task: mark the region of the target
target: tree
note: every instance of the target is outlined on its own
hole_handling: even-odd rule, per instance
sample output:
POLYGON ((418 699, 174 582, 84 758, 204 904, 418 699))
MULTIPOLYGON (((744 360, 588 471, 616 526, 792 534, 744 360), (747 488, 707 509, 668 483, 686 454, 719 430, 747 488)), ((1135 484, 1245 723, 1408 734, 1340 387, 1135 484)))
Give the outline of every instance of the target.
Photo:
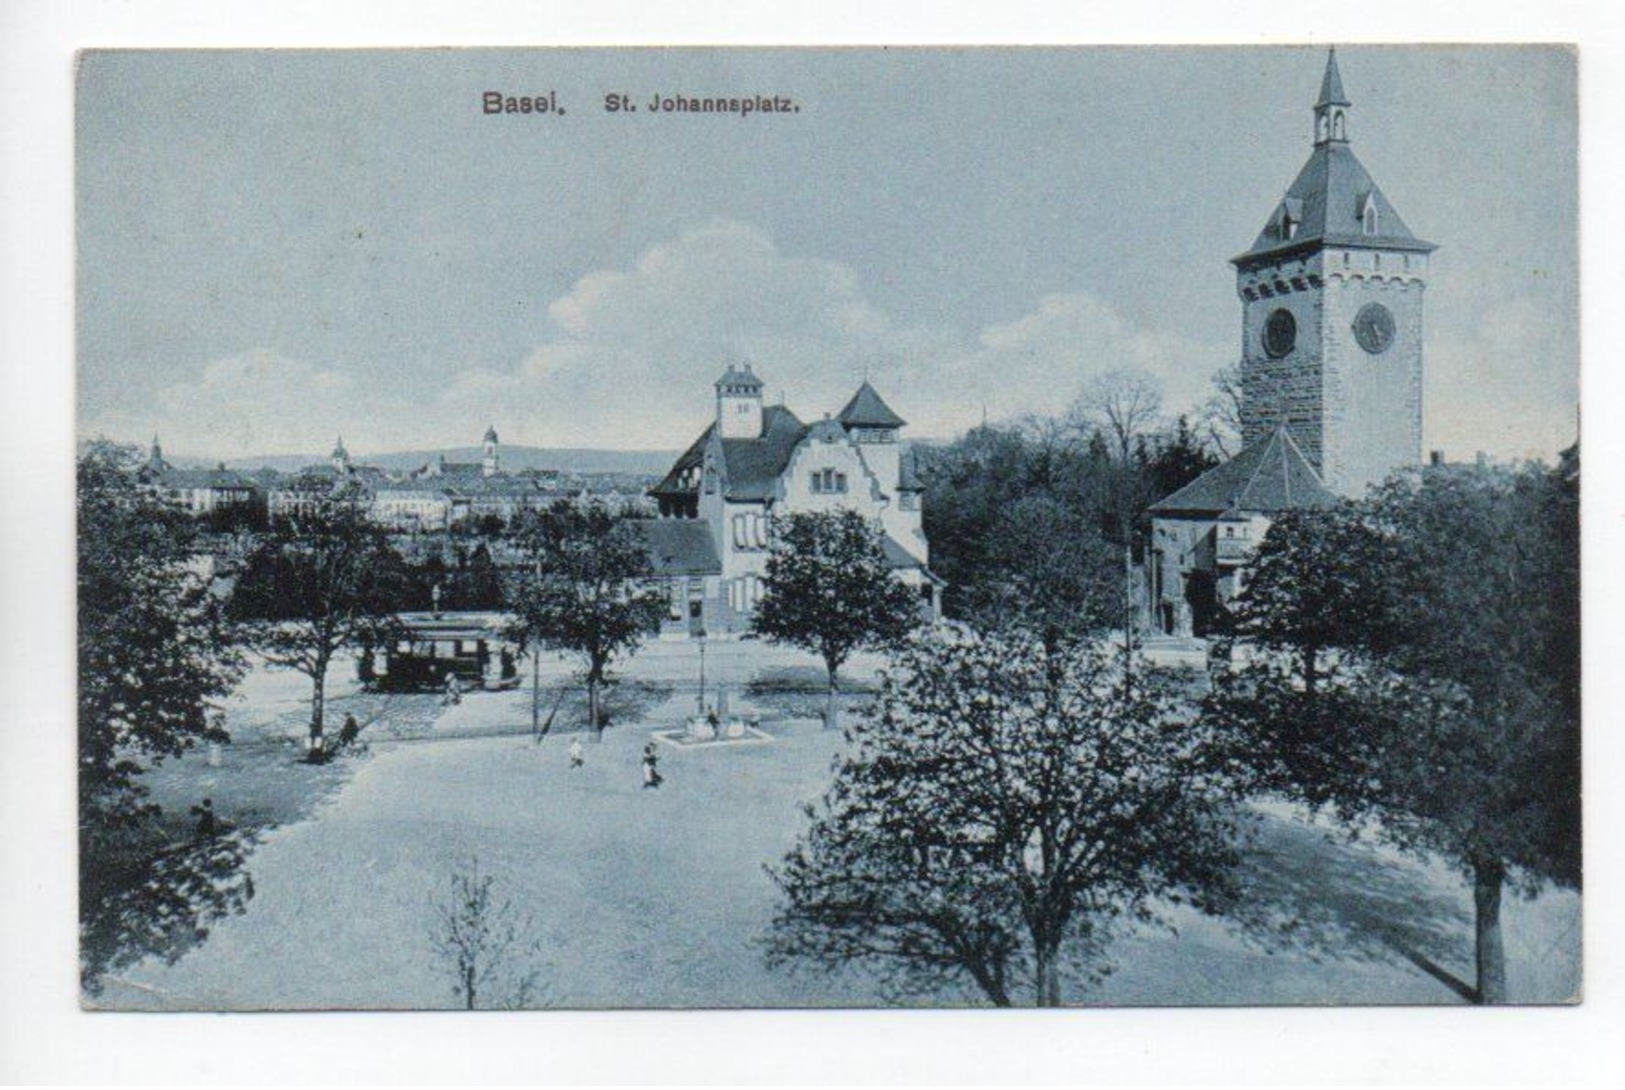
POLYGON ((454 994, 468 1011, 476 1010, 493 989, 506 988, 506 995, 499 1004, 510 1009, 523 1009, 537 994, 538 969, 531 963, 538 949, 535 940, 525 938, 534 922, 521 916, 510 900, 498 898, 493 891, 494 876, 481 873, 477 862, 451 875, 448 898, 435 904, 428 938, 437 961, 450 975, 454 994))
POLYGON ((313 753, 319 753, 324 730, 325 681, 330 663, 345 649, 385 645, 399 633, 392 614, 404 606, 411 586, 405 562, 392 547, 385 532, 370 521, 357 504, 337 499, 285 520, 247 559, 231 598, 231 613, 241 624, 244 641, 274 666, 297 670, 312 681, 310 731, 313 753))
POLYGON ((843 510, 831 513, 798 513, 774 521, 763 592, 751 627, 771 642, 790 644, 821 656, 828 674, 825 725, 833 728, 837 721, 838 670, 855 650, 883 646, 900 639, 919 622, 918 597, 895 575, 886 556, 881 532, 858 512, 843 510))
POLYGON ((657 631, 667 607, 667 596, 651 586, 653 571, 645 541, 631 522, 613 517, 600 502, 579 505, 563 502, 546 511, 530 515, 520 523, 516 534, 528 566, 516 580, 509 600, 516 617, 515 637, 533 645, 533 654, 545 647, 566 652, 580 660, 589 697, 589 725, 595 741, 602 740, 601 691, 614 660, 634 654, 646 636, 657 631))
POLYGON ((1499 913, 1506 885, 1531 893, 1543 882, 1579 884, 1578 501, 1559 476, 1541 468, 1440 467, 1393 478, 1360 504, 1288 521, 1279 540, 1273 526, 1240 609, 1242 633, 1284 650, 1223 680, 1208 705, 1217 726, 1244 736, 1259 758, 1262 783, 1331 810, 1349 825, 1375 826, 1392 842, 1411 851, 1440 853, 1461 867, 1475 887, 1475 998, 1482 1003, 1505 1002, 1505 968, 1499 913))
POLYGON ((1146 463, 1150 481, 1150 493, 1153 501, 1170 495, 1219 464, 1219 460, 1211 455, 1203 442, 1192 429, 1186 416, 1180 414, 1173 429, 1157 438, 1154 449, 1146 463))
POLYGON ((97 443, 78 462, 78 755, 81 955, 83 985, 94 995, 105 973, 154 952, 173 958, 206 930, 206 923, 241 908, 253 891, 242 870, 247 838, 232 835, 193 845, 174 833, 174 821, 150 800, 140 777, 153 765, 183 754, 201 742, 227 742, 219 707, 242 673, 242 663, 208 583, 189 564, 195 525, 139 488, 131 472, 135 452, 97 443))
POLYGON ((1161 388, 1156 381, 1141 373, 1125 369, 1113 369, 1093 377, 1085 386, 1071 409, 1074 417, 1102 431, 1111 445, 1113 455, 1118 462, 1128 462, 1137 439, 1153 431, 1161 414, 1161 388))
POLYGON ((1223 458, 1229 458, 1241 450, 1243 393, 1240 363, 1233 363, 1215 372, 1212 378, 1214 390, 1201 409, 1199 419, 1208 440, 1223 458))
POLYGON ((1036 637, 1048 654, 1057 655, 1069 643, 1108 631, 1119 618, 1119 560, 1111 544, 1082 512, 1048 496, 1033 495, 1010 504, 995 522, 985 554, 983 567, 965 591, 967 617, 983 630, 1022 629, 1036 637))
POLYGON ((1038 1006, 1061 1005, 1063 977, 1096 981, 1111 970, 1105 948, 1116 920, 1155 920, 1154 901, 1220 905, 1227 893, 1239 830, 1230 803, 1234 795, 1208 731, 1184 722, 1178 704, 1148 671, 1128 668, 1123 651, 1074 645, 1056 662, 1026 633, 986 636, 957 625, 914 636, 886 676, 878 704, 852 726, 833 784, 817 808, 807 808, 810 826, 772 876, 784 896, 769 939, 769 961, 831 970, 854 961, 874 965, 892 990, 921 995, 955 982, 969 983, 994 1005, 1009 1006, 1027 996, 1038 1006))

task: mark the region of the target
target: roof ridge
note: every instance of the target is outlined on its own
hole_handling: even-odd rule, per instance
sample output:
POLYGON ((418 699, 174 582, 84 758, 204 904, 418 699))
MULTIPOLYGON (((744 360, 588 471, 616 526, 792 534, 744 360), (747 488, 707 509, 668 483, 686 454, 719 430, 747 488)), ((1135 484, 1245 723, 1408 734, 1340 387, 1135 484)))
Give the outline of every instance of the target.
POLYGON ((1270 452, 1277 442, 1284 425, 1271 434, 1259 456, 1258 462, 1242 487, 1232 498, 1232 503, 1243 500, 1251 489, 1268 460, 1270 452))

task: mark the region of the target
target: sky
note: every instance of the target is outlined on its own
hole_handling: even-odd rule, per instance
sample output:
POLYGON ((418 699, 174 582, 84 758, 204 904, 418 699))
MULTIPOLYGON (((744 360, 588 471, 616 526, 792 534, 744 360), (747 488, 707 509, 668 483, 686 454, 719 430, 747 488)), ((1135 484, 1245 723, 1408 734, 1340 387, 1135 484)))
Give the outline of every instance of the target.
MULTIPOLYGON (((711 417, 712 383, 731 361, 747 361, 804 420, 837 410, 866 377, 909 423, 908 436, 948 438, 981 420, 1064 411, 1094 374, 1129 367, 1160 381, 1170 413, 1200 406, 1214 372, 1240 357, 1240 309, 1229 259, 1250 244, 1307 157, 1325 51, 1319 47, 1005 50, 702 50, 89 53, 80 62, 77 104, 79 433, 137 443, 159 434, 171 455, 216 458, 325 451, 340 434, 353 454, 475 444, 489 423, 510 443, 651 450, 686 446, 711 417), (650 114, 649 99, 672 94, 785 96, 799 111, 751 116, 650 114), (481 95, 555 95, 563 114, 485 116, 481 95), (624 92, 639 112, 606 113, 604 95, 624 92)), ((1425 444, 1453 456, 1548 457, 1575 439, 1579 380, 1575 58, 1561 47, 1348 47, 1338 50, 1355 151, 1415 234, 1438 244, 1426 297, 1425 444)))

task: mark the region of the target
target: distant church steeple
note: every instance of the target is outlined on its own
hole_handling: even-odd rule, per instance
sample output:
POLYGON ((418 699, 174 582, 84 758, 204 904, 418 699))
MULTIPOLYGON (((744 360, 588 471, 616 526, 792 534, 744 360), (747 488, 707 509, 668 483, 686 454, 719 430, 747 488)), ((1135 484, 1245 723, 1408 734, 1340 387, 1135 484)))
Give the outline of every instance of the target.
POLYGON ((494 424, 488 427, 483 437, 482 476, 489 477, 498 474, 500 470, 500 462, 499 439, 494 424))
POLYGON ((1320 90, 1314 107, 1315 145, 1319 146, 1331 142, 1346 143, 1348 139, 1347 130, 1347 114, 1351 104, 1344 93, 1334 47, 1328 51, 1327 63, 1320 90))
POLYGON ((332 465, 339 474, 346 474, 350 471, 351 465, 349 455, 340 436, 331 455, 332 465))

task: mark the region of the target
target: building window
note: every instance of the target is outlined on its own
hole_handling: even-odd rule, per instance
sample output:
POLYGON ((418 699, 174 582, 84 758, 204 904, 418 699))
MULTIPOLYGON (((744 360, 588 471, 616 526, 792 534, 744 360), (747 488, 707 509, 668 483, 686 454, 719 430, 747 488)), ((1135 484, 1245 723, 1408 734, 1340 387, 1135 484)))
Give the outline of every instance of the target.
POLYGON ((733 612, 742 614, 754 611, 762 597, 762 585, 758 576, 749 574, 729 582, 728 589, 729 604, 733 612))
POLYGON ((747 512, 734 515, 732 519, 732 539, 734 547, 741 550, 759 550, 767 548, 766 516, 758 512, 747 512))
POLYGON ((908 511, 912 512, 920 510, 920 498, 918 493, 912 492, 903 492, 900 496, 900 509, 904 511, 908 511))
POLYGON ((845 493, 847 489, 847 477, 845 473, 837 471, 831 468, 826 468, 813 472, 811 482, 811 490, 816 494, 830 494, 845 493))

